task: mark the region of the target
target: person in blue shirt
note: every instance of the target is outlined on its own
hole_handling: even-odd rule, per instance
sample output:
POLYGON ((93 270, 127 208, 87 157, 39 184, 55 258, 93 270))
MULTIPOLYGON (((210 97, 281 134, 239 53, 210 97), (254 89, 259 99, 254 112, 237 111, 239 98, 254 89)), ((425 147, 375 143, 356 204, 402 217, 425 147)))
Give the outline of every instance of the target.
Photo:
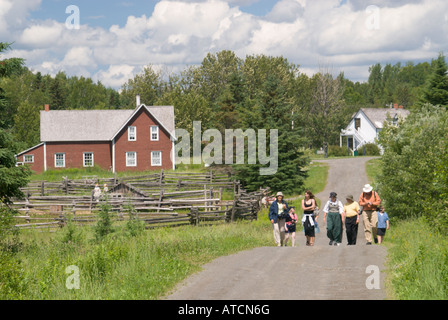
POLYGON ((389 228, 389 218, 383 206, 379 206, 381 207, 378 207, 378 211, 377 215, 378 217, 377 234, 378 240, 378 244, 381 244, 384 238, 386 232, 389 228))
POLYGON ((279 191, 276 195, 276 199, 271 205, 269 209, 269 219, 271 222, 273 227, 274 239, 277 245, 282 247, 285 242, 285 220, 287 215, 289 211, 289 207, 287 203, 283 199, 283 193, 279 191))

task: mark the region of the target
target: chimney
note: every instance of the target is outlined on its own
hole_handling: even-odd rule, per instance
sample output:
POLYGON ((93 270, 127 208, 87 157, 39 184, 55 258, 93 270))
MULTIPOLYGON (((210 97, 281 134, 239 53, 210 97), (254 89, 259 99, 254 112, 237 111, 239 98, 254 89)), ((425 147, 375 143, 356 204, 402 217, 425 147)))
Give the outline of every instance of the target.
POLYGON ((397 108, 401 109, 405 108, 401 105, 397 108))
POLYGON ((394 109, 398 109, 398 104, 394 104, 394 109))
POLYGON ((140 96, 138 93, 136 96, 136 101, 137 109, 139 107, 141 103, 140 100, 140 96))
POLYGON ((49 112, 50 108, 49 110, 49 105, 47 104, 45 104, 45 112, 49 112))

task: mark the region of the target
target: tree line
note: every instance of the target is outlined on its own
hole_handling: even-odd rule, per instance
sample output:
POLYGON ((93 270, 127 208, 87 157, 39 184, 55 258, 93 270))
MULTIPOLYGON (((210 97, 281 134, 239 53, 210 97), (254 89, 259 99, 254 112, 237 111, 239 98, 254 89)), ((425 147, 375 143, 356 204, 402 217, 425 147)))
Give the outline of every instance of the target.
MULTIPOLYGON (((359 108, 372 107, 384 107, 396 102, 409 108, 418 102, 428 78, 434 68, 434 61, 415 64, 413 62, 371 66, 369 80, 363 83, 350 81, 343 73, 334 74, 329 66, 322 66, 316 74, 309 76, 300 71, 300 66, 290 62, 282 56, 248 55, 244 59, 237 57, 233 51, 225 50, 207 54, 200 65, 187 67, 176 74, 156 69, 151 65, 146 66, 143 71, 122 85, 120 90, 105 87, 101 82, 94 82, 89 78, 68 76, 61 70, 55 77, 32 72, 26 65, 24 60, 15 58, 0 60, 0 126, 9 132, 22 150, 38 144, 40 139, 39 111, 47 104, 54 110, 135 108, 135 96, 139 93, 142 103, 149 105, 174 105, 176 127, 186 129, 192 137, 193 121, 201 121, 203 131, 212 128, 222 131, 233 128, 279 130, 279 175, 271 178, 270 183, 276 186, 288 176, 298 177, 291 184, 291 190, 299 190, 303 182, 304 149, 309 148, 317 149, 326 145, 338 145, 340 131, 359 108)), ((249 190, 268 182, 253 173, 259 170, 246 165, 242 170, 241 177, 252 177, 243 179, 249 190)), ((10 44, 1 43, 0 52, 10 50, 10 44)))

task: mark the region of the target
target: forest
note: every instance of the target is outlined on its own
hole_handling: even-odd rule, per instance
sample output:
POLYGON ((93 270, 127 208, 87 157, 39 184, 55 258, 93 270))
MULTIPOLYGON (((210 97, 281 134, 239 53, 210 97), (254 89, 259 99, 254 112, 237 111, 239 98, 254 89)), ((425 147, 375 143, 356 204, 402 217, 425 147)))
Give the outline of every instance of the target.
POLYGON ((174 105, 176 128, 186 129, 192 137, 193 121, 201 121, 202 130, 217 129, 223 133, 225 129, 277 129, 279 134, 278 159, 278 172, 270 177, 262 177, 258 174, 260 165, 235 166, 235 178, 240 178, 249 191, 265 185, 275 188, 281 185, 284 191, 300 192, 306 174, 302 169, 306 164, 305 154, 321 148, 325 145, 334 146, 339 145, 339 133, 359 108, 384 108, 396 103, 410 109, 420 101, 438 59, 416 64, 411 62, 382 65, 378 63, 369 68, 370 75, 366 82, 353 82, 342 74, 332 74, 332 66, 321 66, 319 72, 310 77, 301 71, 300 66, 292 63, 282 56, 248 55, 244 59, 236 56, 234 52, 227 50, 207 54, 200 65, 188 66, 179 73, 171 73, 155 68, 150 64, 144 67, 143 71, 122 85, 119 90, 105 87, 101 82, 94 82, 89 78, 68 75, 62 70, 54 76, 42 74, 29 69, 22 58, 2 59, 1 53, 12 49, 9 43, 0 43, 0 128, 11 137, 16 153, 40 143, 39 113, 48 103, 51 110, 96 109, 135 109, 135 98, 138 93, 144 105, 174 105))

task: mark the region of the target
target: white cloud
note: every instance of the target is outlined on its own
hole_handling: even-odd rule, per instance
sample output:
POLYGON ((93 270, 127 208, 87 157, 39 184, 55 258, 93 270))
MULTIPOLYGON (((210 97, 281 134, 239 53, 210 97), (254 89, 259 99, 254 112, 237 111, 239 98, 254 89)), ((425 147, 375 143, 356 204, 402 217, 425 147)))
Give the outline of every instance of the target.
POLYGON ((429 59, 436 57, 439 51, 446 49, 448 29, 447 2, 440 0, 387 1, 383 0, 348 0, 345 4, 339 0, 279 0, 265 17, 259 17, 244 12, 238 7, 253 4, 258 0, 233 0, 159 1, 150 15, 128 16, 125 26, 113 25, 107 29, 83 24, 79 30, 68 30, 63 23, 52 20, 27 20, 30 11, 38 8, 42 0, 0 0, 0 35, 17 42, 18 49, 7 55, 25 57, 28 66, 37 71, 53 74, 62 69, 69 74, 91 76, 108 86, 119 87, 146 65, 150 64, 170 67, 178 71, 186 64, 199 64, 207 53, 223 50, 233 50, 241 59, 250 54, 282 55, 292 62, 300 65, 307 74, 318 70, 321 60, 333 64, 336 69, 344 71, 347 77, 358 80, 366 77, 369 65, 379 62, 386 62, 429 59), (365 10, 370 4, 378 7, 379 29, 369 29, 365 22, 373 16, 365 10))

